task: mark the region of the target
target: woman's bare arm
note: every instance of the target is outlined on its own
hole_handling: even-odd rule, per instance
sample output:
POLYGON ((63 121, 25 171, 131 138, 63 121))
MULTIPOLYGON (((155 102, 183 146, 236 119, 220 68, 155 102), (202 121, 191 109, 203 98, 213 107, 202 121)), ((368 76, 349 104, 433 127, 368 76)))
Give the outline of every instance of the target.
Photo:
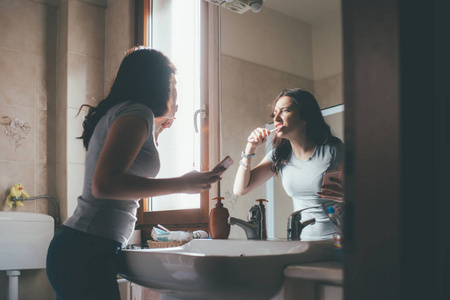
MULTIPOLYGON (((246 194, 260 186, 273 176, 274 174, 271 169, 271 161, 265 156, 264 159, 253 169, 251 169, 251 159, 243 158, 241 159, 235 179, 233 190, 234 194, 240 196, 246 194)), ((248 138, 248 142, 245 148, 245 154, 251 154, 256 152, 256 148, 264 144, 267 140, 270 131, 264 128, 257 128, 252 132, 248 138)))
POLYGON ((235 195, 241 196, 246 194, 265 183, 265 182, 271 178, 274 174, 271 169, 272 164, 268 158, 264 157, 262 161, 252 170, 250 165, 246 168, 240 164, 235 179, 233 191, 235 195))
POLYGON ((92 186, 92 192, 94 197, 101 198, 123 200, 129 200, 169 194, 176 193, 198 193, 210 188, 212 184, 221 178, 215 172, 201 172, 193 171, 179 177, 163 179, 151 179, 134 175, 127 174, 126 172, 132 164, 147 138, 148 130, 147 122, 143 118, 133 115, 128 115, 118 119, 112 124, 104 145, 100 154, 94 175, 92 186))

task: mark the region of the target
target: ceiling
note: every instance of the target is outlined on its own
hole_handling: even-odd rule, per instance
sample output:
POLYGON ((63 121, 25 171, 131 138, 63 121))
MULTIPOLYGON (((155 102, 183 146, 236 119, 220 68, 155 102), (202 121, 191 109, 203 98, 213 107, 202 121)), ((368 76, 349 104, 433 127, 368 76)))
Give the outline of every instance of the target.
POLYGON ((266 7, 270 8, 300 20, 313 24, 322 21, 326 19, 340 17, 341 6, 341 0, 264 0, 263 8, 266 7))

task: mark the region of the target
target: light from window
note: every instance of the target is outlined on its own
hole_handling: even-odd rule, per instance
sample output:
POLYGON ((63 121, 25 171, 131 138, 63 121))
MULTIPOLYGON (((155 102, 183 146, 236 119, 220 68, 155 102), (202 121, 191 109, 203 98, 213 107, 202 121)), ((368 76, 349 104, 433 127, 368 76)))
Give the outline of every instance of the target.
MULTIPOLYGON (((176 177, 193 170, 200 170, 201 155, 200 146, 200 133, 194 133, 194 112, 201 109, 200 96, 200 0, 153 0, 152 5, 150 38, 151 47, 163 52, 171 59, 177 69, 178 112, 172 127, 165 130, 158 138, 158 149, 160 156, 161 168, 158 178, 176 177)), ((185 209, 200 208, 200 195, 174 194, 149 199, 149 211, 155 211, 185 209)))

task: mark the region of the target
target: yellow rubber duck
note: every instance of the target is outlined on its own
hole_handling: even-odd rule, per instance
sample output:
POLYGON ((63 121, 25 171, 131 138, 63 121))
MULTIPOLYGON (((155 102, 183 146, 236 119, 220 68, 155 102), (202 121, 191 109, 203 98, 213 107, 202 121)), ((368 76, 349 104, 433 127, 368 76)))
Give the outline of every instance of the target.
MULTIPOLYGON (((23 185, 21 183, 17 183, 16 185, 12 187, 10 191, 10 195, 7 196, 6 202, 5 204, 10 208, 12 208, 13 202, 11 200, 12 197, 16 197, 20 198, 21 197, 25 198, 29 198, 29 196, 27 192, 23 189, 23 185)), ((23 201, 15 201, 14 203, 15 203, 17 207, 22 207, 25 205, 21 202, 23 201)))

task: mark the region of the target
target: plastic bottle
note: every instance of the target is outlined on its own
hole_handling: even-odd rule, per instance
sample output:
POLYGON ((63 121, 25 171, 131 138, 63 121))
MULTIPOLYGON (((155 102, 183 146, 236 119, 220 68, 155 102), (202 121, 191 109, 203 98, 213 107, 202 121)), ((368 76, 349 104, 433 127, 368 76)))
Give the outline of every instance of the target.
POLYGON ((334 207, 333 206, 329 206, 331 207, 328 207, 328 216, 331 221, 334 225, 338 226, 339 230, 341 227, 341 225, 339 217, 335 211, 334 207))
POLYGON ((209 227, 210 235, 212 239, 227 239, 229 235, 230 231, 230 224, 228 224, 229 213, 227 208, 224 207, 221 201, 225 198, 219 196, 212 199, 217 201, 215 207, 210 211, 209 227))

